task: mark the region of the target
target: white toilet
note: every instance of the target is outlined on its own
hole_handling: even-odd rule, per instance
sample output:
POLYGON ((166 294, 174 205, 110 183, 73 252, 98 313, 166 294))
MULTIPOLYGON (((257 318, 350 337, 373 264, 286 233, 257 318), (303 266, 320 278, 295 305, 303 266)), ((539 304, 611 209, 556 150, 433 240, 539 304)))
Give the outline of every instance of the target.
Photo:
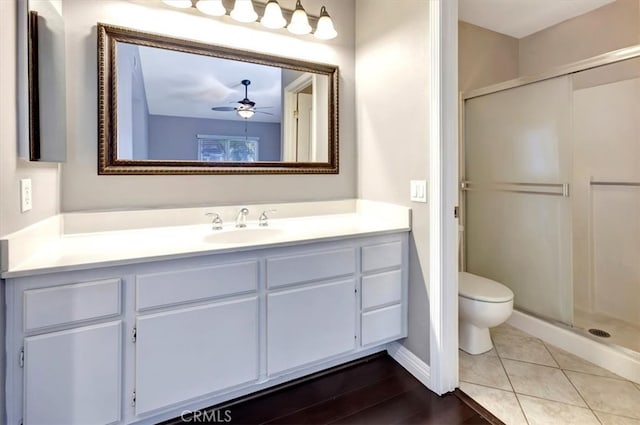
POLYGON ((459 272, 459 348, 472 355, 479 354, 489 351, 493 347, 489 332, 489 328, 497 326, 507 320, 512 315, 514 294, 509 288, 502 284, 492 280, 466 272, 459 272))

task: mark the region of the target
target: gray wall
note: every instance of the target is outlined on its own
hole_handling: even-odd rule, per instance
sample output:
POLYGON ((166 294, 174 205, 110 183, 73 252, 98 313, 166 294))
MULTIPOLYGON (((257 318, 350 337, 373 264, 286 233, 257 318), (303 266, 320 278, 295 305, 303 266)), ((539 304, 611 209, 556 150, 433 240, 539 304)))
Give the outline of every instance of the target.
MULTIPOLYGON (((0 235, 11 233, 59 212, 60 195, 59 178, 59 165, 50 163, 33 163, 18 159, 17 138, 17 111, 16 72, 17 60, 16 19, 17 14, 16 1, 0 1, 0 115, 0 235), (32 182, 33 210, 24 213, 20 213, 20 198, 19 181, 24 178, 30 178, 32 182)), ((46 144, 46 134, 41 134, 42 141, 46 144)))
MULTIPOLYGON (((291 36, 287 31, 261 31, 258 26, 233 24, 224 19, 213 19, 197 13, 188 13, 143 2, 133 2, 122 0, 64 0, 64 11, 67 33, 68 109, 69 123, 68 160, 62 171, 62 210, 67 211, 201 205, 341 199, 357 196, 355 130, 355 73, 354 40, 355 2, 342 0, 305 0, 305 8, 316 13, 325 4, 339 29, 339 37, 328 42, 318 42, 312 37, 291 36), (97 176, 97 123, 96 22, 101 22, 184 38, 317 62, 333 63, 340 67, 340 175, 253 175, 187 176, 97 176)), ((295 1, 282 0, 282 7, 294 7, 295 1)))
POLYGON ((529 76, 550 71, 557 67, 608 52, 640 43, 640 0, 618 0, 600 8, 565 21, 525 37, 517 39, 464 22, 459 22, 459 87, 462 92, 523 76, 529 76))
POLYGON ((475 88, 479 88, 518 77, 518 59, 519 43, 518 39, 483 28, 475 25, 460 21, 458 25, 459 44, 458 55, 459 65, 458 78, 460 91, 465 92, 475 88))
POLYGON ((640 0, 618 0, 614 2, 590 12, 568 20, 523 38, 519 40, 519 75, 533 75, 566 64, 607 52, 640 43, 640 0))
MULTIPOLYGON (((0 1, 0 175, 0 235, 11 233, 57 213, 59 209, 59 168, 57 164, 31 163, 18 159, 17 126, 17 77, 16 73, 17 59, 16 19, 17 15, 16 1, 0 1), (20 200, 19 181, 23 178, 32 178, 33 209, 25 213, 20 213, 20 200)), ((5 342, 5 318, 4 283, 0 290, 0 423, 5 423, 5 367, 6 363, 5 342)), ((42 135, 43 140, 46 144, 46 135, 42 135)))
MULTIPOLYGON (((197 160, 198 156, 196 135, 200 134, 230 136, 245 136, 245 121, 239 121, 150 115, 149 120, 149 159, 162 159, 197 160)), ((267 123, 248 120, 247 125, 247 137, 259 137, 259 161, 279 161, 281 156, 281 127, 279 123, 267 123)))
POLYGON ((418 0, 391 1, 385 0, 356 0, 356 52, 358 156, 359 168, 359 197, 366 199, 390 202, 412 207, 412 231, 410 243, 409 298, 408 338, 403 342, 406 347, 425 362, 429 363, 429 312, 427 288, 429 268, 428 257, 429 251, 428 204, 409 202, 409 180, 428 178, 428 76, 428 1, 418 0))

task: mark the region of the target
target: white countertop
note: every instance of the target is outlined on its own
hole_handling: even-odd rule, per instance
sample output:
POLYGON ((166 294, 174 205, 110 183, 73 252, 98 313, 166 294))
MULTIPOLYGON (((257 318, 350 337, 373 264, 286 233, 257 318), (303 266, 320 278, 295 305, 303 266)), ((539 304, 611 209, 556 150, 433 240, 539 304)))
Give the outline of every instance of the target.
MULTIPOLYGON (((159 225, 153 220, 140 220, 140 216, 144 217, 145 211, 132 212, 137 222, 149 222, 156 227, 135 228, 127 218, 126 212, 76 213, 72 216, 55 217, 43 223, 4 238, 2 249, 6 251, 2 278, 13 278, 31 275, 181 258, 197 255, 206 255, 309 242, 405 231, 410 231, 410 208, 368 201, 354 200, 354 202, 337 201, 327 202, 329 214, 279 217, 292 210, 304 211, 304 203, 293 204, 248 206, 253 211, 277 207, 278 213, 272 214, 267 227, 259 227, 257 220, 248 220, 246 229, 236 229, 233 220, 226 220, 222 230, 213 230, 210 224, 159 225), (90 232, 92 220, 101 231, 90 232), (109 223, 113 230, 105 230, 105 223, 109 223), (70 233, 69 229, 83 232, 70 233)), ((222 211, 223 219, 240 207, 206 208, 205 211, 222 211)), ((149 214, 158 215, 159 210, 150 210, 149 214)), ((321 203, 312 203, 315 210, 321 203)), ((180 210, 170 210, 177 216, 180 210)), ((191 214, 193 209, 183 209, 191 214)), ((199 210, 197 216, 205 215, 199 210)))

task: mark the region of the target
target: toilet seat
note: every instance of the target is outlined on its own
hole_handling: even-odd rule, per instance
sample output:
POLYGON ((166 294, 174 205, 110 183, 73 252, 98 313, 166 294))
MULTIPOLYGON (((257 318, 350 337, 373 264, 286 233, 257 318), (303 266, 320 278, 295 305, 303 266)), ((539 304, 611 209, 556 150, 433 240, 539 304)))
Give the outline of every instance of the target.
POLYGON ((511 301, 514 297, 513 293, 509 288, 502 284, 493 280, 465 272, 459 272, 459 296, 473 300, 492 303, 502 303, 511 301))

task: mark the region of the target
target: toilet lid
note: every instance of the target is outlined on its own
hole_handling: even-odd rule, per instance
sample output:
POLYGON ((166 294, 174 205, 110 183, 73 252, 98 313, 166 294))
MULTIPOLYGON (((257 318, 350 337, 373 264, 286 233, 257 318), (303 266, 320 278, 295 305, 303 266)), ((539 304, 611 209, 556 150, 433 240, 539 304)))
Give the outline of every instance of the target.
POLYGON ((475 300, 489 302, 506 302, 512 300, 514 296, 513 292, 506 286, 493 280, 465 272, 459 272, 459 295, 463 297, 475 300))

